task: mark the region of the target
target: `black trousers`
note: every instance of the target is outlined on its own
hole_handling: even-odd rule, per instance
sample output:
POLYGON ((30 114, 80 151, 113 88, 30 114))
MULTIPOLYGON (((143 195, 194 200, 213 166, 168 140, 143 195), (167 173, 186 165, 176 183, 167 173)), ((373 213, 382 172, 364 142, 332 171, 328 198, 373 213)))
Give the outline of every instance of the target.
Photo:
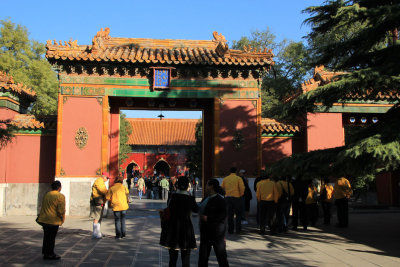
POLYGON ((306 222, 305 224, 307 227, 310 221, 311 223, 312 224, 310 225, 315 226, 318 219, 318 205, 317 203, 314 203, 310 204, 306 204, 307 216, 306 222))
POLYGON ((329 202, 322 201, 322 206, 324 218, 324 224, 330 224, 331 214, 331 203, 329 202))
POLYGON ((54 225, 44 224, 43 227, 44 234, 43 239, 42 254, 48 256, 55 254, 54 251, 55 244, 55 240, 59 227, 58 225, 54 225))
POLYGON ((236 224, 236 233, 240 233, 241 231, 242 207, 242 198, 232 197, 226 197, 227 210, 228 224, 228 231, 229 233, 233 233, 234 229, 234 224, 235 226, 236 224), (235 216, 235 224, 234 223, 234 214, 235 216))
POLYGON ((337 199, 335 202, 337 209, 338 225, 342 227, 347 227, 348 225, 348 200, 347 198, 343 198, 341 199, 337 199))
POLYGON ((221 237, 216 239, 212 241, 206 240, 206 238, 201 238, 200 241, 199 257, 198 266, 201 267, 208 267, 209 256, 211 251, 212 246, 213 247, 218 263, 220 267, 229 267, 229 264, 227 258, 226 246, 225 241, 223 236, 221 237))
MULTIPOLYGON (((170 249, 169 250, 169 257, 170 255, 169 263, 169 267, 176 267, 178 258, 179 250, 170 249)), ((181 255, 182 267, 189 267, 190 265, 190 254, 191 250, 180 250, 181 252, 181 255)))
POLYGON ((276 205, 274 201, 265 201, 261 200, 259 204, 260 211, 259 216, 260 226, 260 230, 264 231, 265 230, 265 226, 268 225, 270 229, 271 233, 275 232, 274 223, 274 216, 276 212, 276 205))

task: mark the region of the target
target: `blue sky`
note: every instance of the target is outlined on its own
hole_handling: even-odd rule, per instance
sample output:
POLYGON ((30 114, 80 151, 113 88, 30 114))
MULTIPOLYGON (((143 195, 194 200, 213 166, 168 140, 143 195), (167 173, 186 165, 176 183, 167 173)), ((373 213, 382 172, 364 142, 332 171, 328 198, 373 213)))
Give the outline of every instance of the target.
POLYGON ((70 39, 77 40, 79 45, 90 44, 93 37, 101 28, 109 27, 111 36, 116 37, 171 39, 211 40, 213 30, 222 33, 231 45, 233 40, 238 40, 243 36, 249 36, 251 32, 257 29, 264 30, 268 27, 276 36, 278 41, 286 39, 300 42, 309 30, 308 26, 302 24, 308 14, 301 14, 302 10, 309 6, 322 4, 324 0, 282 0, 278 1, 274 0, 202 0, 198 1, 180 0, 161 1, 157 0, 148 1, 126 0, 102 1, 80 1, 72 0, 66 1, 42 0, 38 1, 26 0, 1 0, 0 20, 10 18, 12 22, 26 26, 30 34, 30 38, 44 43, 48 40, 59 40, 66 41, 70 39))

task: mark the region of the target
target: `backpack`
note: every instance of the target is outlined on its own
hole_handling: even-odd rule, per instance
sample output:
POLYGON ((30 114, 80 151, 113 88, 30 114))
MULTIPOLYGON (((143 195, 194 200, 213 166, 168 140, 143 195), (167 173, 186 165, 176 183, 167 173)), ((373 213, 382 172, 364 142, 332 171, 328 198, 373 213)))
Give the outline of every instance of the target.
POLYGON ((288 188, 288 192, 285 191, 283 187, 283 185, 284 184, 280 183, 282 191, 282 195, 280 197, 278 201, 281 202, 289 202, 291 201, 290 190, 290 184, 291 183, 287 182, 288 188))

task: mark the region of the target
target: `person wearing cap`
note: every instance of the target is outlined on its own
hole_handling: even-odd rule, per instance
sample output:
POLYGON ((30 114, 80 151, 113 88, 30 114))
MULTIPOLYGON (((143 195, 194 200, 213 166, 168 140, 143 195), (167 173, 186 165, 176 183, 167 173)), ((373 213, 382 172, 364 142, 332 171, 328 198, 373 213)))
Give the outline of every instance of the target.
POLYGON ((43 259, 50 260, 58 260, 62 258, 54 253, 55 241, 56 236, 60 225, 64 224, 65 218, 65 196, 60 193, 62 187, 60 181, 55 180, 51 185, 52 190, 50 191, 44 196, 39 216, 38 215, 37 221, 43 228, 44 233, 43 240, 43 244, 42 249, 43 259))
POLYGON ((105 183, 109 180, 109 174, 106 172, 104 172, 101 177, 96 179, 92 186, 92 192, 90 200, 90 217, 93 218, 93 231, 92 238, 102 238, 101 230, 100 229, 101 217, 104 209, 105 201, 105 197, 108 191, 105 183))
POLYGON ((233 217, 234 219, 234 213, 236 217, 235 221, 236 227, 236 233, 239 234, 241 233, 241 225, 242 213, 241 209, 242 205, 241 201, 244 194, 245 186, 241 178, 236 175, 237 170, 235 166, 230 169, 230 175, 226 176, 223 180, 221 186, 226 192, 225 196, 226 196, 228 219, 228 233, 233 235, 234 227, 234 222, 233 217))
POLYGON ((118 176, 115 181, 114 185, 110 187, 106 195, 106 200, 110 200, 112 209, 114 214, 115 224, 116 239, 125 238, 126 234, 126 226, 125 221, 126 213, 129 207, 129 192, 128 188, 123 185, 123 177, 118 176))

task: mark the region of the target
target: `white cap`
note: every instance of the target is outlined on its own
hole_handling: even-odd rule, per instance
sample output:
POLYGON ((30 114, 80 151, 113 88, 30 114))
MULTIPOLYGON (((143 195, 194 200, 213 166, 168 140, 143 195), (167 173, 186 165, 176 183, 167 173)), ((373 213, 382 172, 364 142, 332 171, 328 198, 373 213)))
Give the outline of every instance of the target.
POLYGON ((238 172, 240 173, 244 173, 247 172, 243 169, 242 169, 238 172))

